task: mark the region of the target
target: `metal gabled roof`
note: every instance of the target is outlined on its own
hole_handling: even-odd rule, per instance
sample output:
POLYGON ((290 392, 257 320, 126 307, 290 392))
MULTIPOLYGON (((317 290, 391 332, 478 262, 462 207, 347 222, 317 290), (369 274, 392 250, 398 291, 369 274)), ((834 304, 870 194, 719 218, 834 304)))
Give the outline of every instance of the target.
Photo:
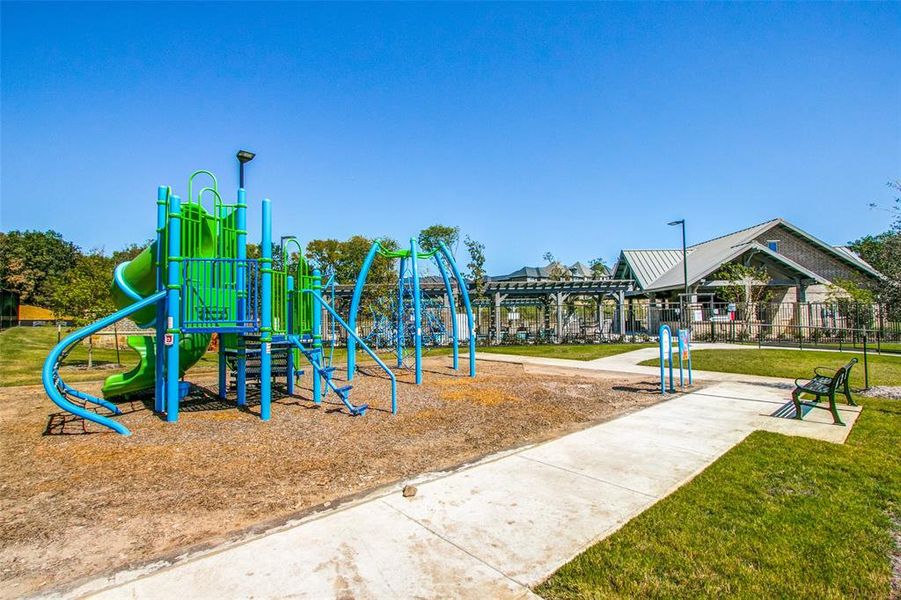
MULTIPOLYGON (((688 247, 688 279, 691 285, 716 271, 720 266, 734 259, 749 250, 761 252, 806 278, 826 283, 825 279, 786 257, 757 242, 756 238, 765 232, 777 226, 782 226, 846 263, 875 277, 883 277, 876 270, 847 248, 831 246, 782 219, 777 218, 722 236, 688 247)), ((648 283, 641 286, 644 291, 660 291, 679 288, 684 284, 681 252, 676 261, 667 271, 648 283)))
MULTIPOLYGON (((789 270, 802 277, 821 283, 829 283, 825 279, 785 256, 756 241, 747 242, 730 246, 725 254, 716 254, 712 252, 692 252, 689 256, 688 280, 692 284, 716 272, 723 265, 732 261, 750 251, 756 252, 766 255, 772 260, 781 264, 789 270)), ((684 276, 680 261, 678 267, 671 270, 652 284, 652 291, 661 291, 681 288, 684 284, 684 276)))
POLYGON ((877 275, 881 278, 882 274, 876 269, 861 257, 848 246, 834 246, 833 249, 845 256, 849 260, 855 263, 877 275))
MULTIPOLYGON (((688 266, 688 281, 692 284, 716 270, 723 264, 732 260, 750 248, 755 238, 763 232, 777 224, 780 220, 776 219, 703 242, 689 247, 688 266)), ((647 285, 642 287, 647 291, 656 291, 674 288, 684 285, 684 273, 680 251, 677 259, 669 269, 647 285)))
POLYGON ((622 250, 621 261, 625 261, 641 289, 645 289, 675 265, 681 263, 682 257, 682 249, 658 249, 654 250, 622 250))

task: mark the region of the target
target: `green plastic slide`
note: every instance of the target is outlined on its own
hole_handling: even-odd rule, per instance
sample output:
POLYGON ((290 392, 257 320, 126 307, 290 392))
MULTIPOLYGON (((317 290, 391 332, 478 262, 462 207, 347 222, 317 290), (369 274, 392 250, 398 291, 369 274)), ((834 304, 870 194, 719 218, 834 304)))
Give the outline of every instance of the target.
MULTIPOLYGON (((137 352, 139 360, 138 364, 131 370, 125 373, 115 374, 107 378, 102 389, 105 398, 124 396, 154 388, 155 374, 155 359, 156 345, 153 336, 132 335, 127 338, 128 346, 137 352)), ((182 334, 180 341, 179 365, 181 376, 201 359, 205 353, 211 339, 211 334, 182 334)))
MULTIPOLYGON (((154 293, 156 289, 156 242, 153 242, 132 260, 117 267, 112 287, 113 298, 118 307, 123 308, 154 293)), ((128 372, 112 375, 106 379, 102 391, 105 398, 125 396, 154 388, 156 343, 153 336, 134 335, 128 337, 128 346, 135 350, 139 358, 138 364, 128 372)), ((215 234, 216 220, 198 205, 185 205, 182 213, 198 211, 194 216, 203 230, 197 237, 199 242, 194 250, 186 253, 190 257, 215 257, 215 234)), ((211 334, 182 334, 179 341, 180 349, 180 377, 202 358, 211 340, 211 334)), ((155 327, 156 307, 152 305, 133 314, 130 318, 142 328, 155 327)))

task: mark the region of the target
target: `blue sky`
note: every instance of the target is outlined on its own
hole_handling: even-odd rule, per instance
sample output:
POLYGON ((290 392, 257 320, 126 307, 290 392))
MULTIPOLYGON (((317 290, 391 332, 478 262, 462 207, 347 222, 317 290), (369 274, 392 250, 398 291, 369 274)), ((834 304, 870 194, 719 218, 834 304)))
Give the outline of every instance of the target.
MULTIPOLYGON (((155 186, 168 183, 183 194, 188 173, 201 167, 215 171, 225 191, 236 187, 235 151, 242 146, 259 153, 247 171, 250 199, 272 198, 276 236, 291 233, 305 239, 363 234, 404 239, 435 222, 454 224, 486 244, 491 273, 539 263, 546 250, 567 261, 601 256, 611 261, 622 247, 676 247, 681 240, 666 221, 686 217, 690 243, 779 216, 835 244, 886 228, 891 217, 866 205, 892 200, 885 181, 901 177, 901 3, 760 4, 159 4, 33 4, 2 2, 2 229, 54 228, 85 248, 115 248, 153 235, 155 186)), ((252 211, 253 237, 258 240, 259 211, 252 211)))

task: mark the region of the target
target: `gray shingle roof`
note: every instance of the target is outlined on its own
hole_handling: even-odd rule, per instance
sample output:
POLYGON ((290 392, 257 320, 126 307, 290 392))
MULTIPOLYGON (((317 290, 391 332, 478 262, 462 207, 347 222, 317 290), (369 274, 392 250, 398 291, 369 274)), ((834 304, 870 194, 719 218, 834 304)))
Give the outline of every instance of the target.
MULTIPOLYGON (((524 278, 540 280, 545 280, 550 278, 551 272, 550 266, 536 267, 532 267, 526 266, 505 275, 489 277, 493 281, 505 281, 524 278)), ((592 269, 579 260, 566 268, 576 276, 588 279, 593 279, 592 269)))

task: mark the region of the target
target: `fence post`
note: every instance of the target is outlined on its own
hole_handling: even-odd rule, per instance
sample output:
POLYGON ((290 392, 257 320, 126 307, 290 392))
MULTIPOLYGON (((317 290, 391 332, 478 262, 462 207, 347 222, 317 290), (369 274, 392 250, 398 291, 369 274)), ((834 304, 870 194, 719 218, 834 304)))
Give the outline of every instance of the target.
POLYGON ((868 362, 867 341, 867 336, 864 332, 863 339, 863 351, 864 365, 865 381, 865 385, 864 389, 869 390, 868 362))

